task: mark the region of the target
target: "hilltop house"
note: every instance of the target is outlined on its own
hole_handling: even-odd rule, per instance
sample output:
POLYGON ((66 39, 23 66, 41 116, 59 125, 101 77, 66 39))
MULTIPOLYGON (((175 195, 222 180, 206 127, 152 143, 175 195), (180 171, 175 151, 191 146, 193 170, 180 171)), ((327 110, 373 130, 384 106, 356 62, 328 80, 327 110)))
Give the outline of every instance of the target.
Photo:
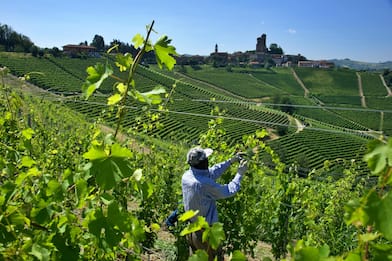
POLYGON ((70 44, 63 46, 63 52, 71 56, 77 55, 82 53, 87 54, 91 56, 95 56, 97 55, 96 48, 92 46, 82 45, 75 45, 70 44))
POLYGON ((298 61, 298 62, 297 66, 300 67, 319 68, 330 68, 334 67, 334 63, 329 62, 325 61, 308 60, 306 61, 298 61))

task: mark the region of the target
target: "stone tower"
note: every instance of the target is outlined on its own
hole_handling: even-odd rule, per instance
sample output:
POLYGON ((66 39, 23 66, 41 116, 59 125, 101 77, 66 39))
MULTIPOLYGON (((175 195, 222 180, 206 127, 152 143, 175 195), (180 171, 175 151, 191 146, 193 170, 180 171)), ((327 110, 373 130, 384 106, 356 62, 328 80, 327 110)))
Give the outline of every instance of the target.
POLYGON ((218 53, 218 45, 216 43, 215 48, 215 53, 218 53))
POLYGON ((262 34, 260 38, 259 36, 257 39, 256 52, 265 53, 269 50, 267 49, 266 44, 266 34, 262 34))

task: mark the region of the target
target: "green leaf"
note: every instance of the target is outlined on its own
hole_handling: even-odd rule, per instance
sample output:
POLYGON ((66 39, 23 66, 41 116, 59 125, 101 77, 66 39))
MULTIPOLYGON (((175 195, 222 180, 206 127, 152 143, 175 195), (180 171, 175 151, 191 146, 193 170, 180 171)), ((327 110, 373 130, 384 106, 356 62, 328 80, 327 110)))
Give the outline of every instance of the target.
POLYGON ((360 234, 359 236, 362 242, 367 242, 372 241, 376 239, 380 236, 380 234, 374 233, 363 233, 365 234, 360 234))
POLYGON ((95 175, 97 184, 101 187, 100 188, 104 190, 108 190, 114 188, 116 184, 120 181, 123 175, 120 167, 117 162, 114 159, 108 158, 103 161, 98 162, 94 162, 92 172, 93 170, 93 175, 95 175))
POLYGON ((126 220, 125 221, 124 217, 121 212, 121 209, 116 201, 113 201, 108 207, 108 220, 112 225, 120 227, 121 229, 125 229, 125 228, 124 224, 126 220))
POLYGON ((21 166, 23 167, 27 167, 29 168, 36 164, 36 160, 35 162, 31 157, 27 156, 23 156, 21 160, 21 166))
POLYGON ((144 37, 140 34, 139 33, 137 34, 133 37, 132 41, 134 45, 134 46, 136 49, 142 46, 144 42, 144 37))
POLYGON ((83 155, 83 157, 92 161, 92 167, 90 170, 91 174, 95 176, 97 184, 104 190, 111 189, 124 177, 128 177, 132 174, 128 159, 134 155, 129 149, 121 147, 117 142, 110 147, 110 155, 107 154, 102 148, 98 148, 93 146, 88 152, 83 155))
POLYGON ((116 88, 119 92, 120 94, 124 94, 126 91, 126 86, 122 83, 118 83, 116 86, 116 88))
POLYGON ((329 257, 330 251, 330 250, 329 246, 325 244, 324 246, 323 244, 323 246, 319 248, 320 257, 322 258, 326 258, 329 257))
POLYGON ((392 145, 391 138, 388 143, 389 144, 384 144, 377 142, 379 141, 369 143, 369 152, 364 156, 364 160, 368 162, 368 165, 370 169, 373 174, 378 174, 382 172, 387 165, 392 167, 392 145))
POLYGON ((95 160, 103 159, 107 157, 107 153, 101 148, 93 146, 93 147, 90 148, 88 152, 84 153, 83 156, 86 159, 88 159, 92 161, 95 160))
POLYGON ((181 231, 180 236, 184 236, 191 233, 198 231, 204 228, 208 228, 209 226, 207 222, 206 222, 204 217, 198 216, 196 221, 191 223, 181 231))
POLYGON ((153 230, 151 231, 158 232, 160 229, 160 225, 156 223, 152 223, 150 226, 150 228, 153 230))
POLYGON ((126 53, 125 55, 121 54, 117 54, 116 57, 116 61, 115 63, 118 68, 119 68, 120 72, 123 72, 129 69, 133 63, 133 58, 130 53, 126 53))
POLYGON ((199 211, 187 210, 189 211, 187 211, 180 216, 178 220, 182 222, 184 222, 192 218, 197 215, 199 211))
POLYGON ((16 186, 13 182, 8 181, 6 182, 0 186, 0 206, 2 206, 7 203, 10 198, 15 192, 16 186))
POLYGON ((87 181, 83 180, 84 179, 79 179, 76 183, 76 187, 77 203, 77 207, 79 208, 83 207, 85 200, 85 198, 88 192, 87 185, 88 187, 87 181))
POLYGON ((51 221, 52 212, 53 212, 51 208, 49 203, 43 200, 40 200, 40 201, 36 207, 32 208, 31 214, 31 218, 32 216, 36 222, 42 225, 46 224, 46 223, 51 221))
POLYGON ((188 261, 208 261, 209 259, 208 260, 208 255, 206 251, 204 250, 198 250, 190 257, 189 257, 188 261))
POLYGON ((82 87, 82 90, 87 100, 92 95, 96 89, 98 89, 103 82, 106 78, 113 74, 113 70, 109 64, 107 62, 105 66, 101 63, 97 63, 94 67, 92 66, 88 67, 86 71, 87 71, 88 75, 85 82, 82 87))
POLYGON ((30 129, 32 128, 26 128, 28 129, 24 129, 22 132, 23 137, 27 140, 31 140, 33 135, 35 134, 34 130, 30 129))
POLYGON ((390 190, 384 198, 382 198, 381 203, 378 208, 378 213, 376 223, 376 228, 390 241, 392 241, 392 218, 391 220, 392 214, 392 193, 390 190))
POLYGON ((121 146, 120 144, 116 143, 111 147, 111 155, 112 157, 125 158, 129 158, 133 156, 133 153, 127 148, 121 146))
POLYGON ((61 185, 57 180, 53 180, 53 179, 48 182, 48 188, 46 190, 46 195, 49 197, 53 195, 57 195, 58 196, 62 193, 61 189, 61 185))
POLYGON ((231 252, 231 256, 230 260, 233 261, 246 261, 247 259, 247 258, 241 251, 237 250, 235 250, 232 254, 231 252))
POLYGON ((162 101, 161 93, 162 94, 166 93, 166 90, 161 86, 157 86, 152 90, 147 92, 141 93, 139 91, 135 90, 134 89, 131 95, 141 102, 155 105, 156 104, 160 104, 162 101))
POLYGON ((171 56, 175 56, 179 55, 176 52, 174 47, 170 45, 171 41, 167 36, 161 36, 155 44, 154 47, 157 62, 161 70, 164 63, 168 69, 171 71, 176 63, 176 60, 171 56))
POLYGON ((108 100, 107 104, 110 105, 114 105, 121 101, 122 97, 120 94, 117 93, 113 95, 108 98, 108 100))
POLYGON ((357 227, 361 226, 365 226, 368 222, 369 221, 369 217, 367 213, 363 207, 358 200, 351 200, 346 204, 345 209, 345 216, 346 224, 352 224, 357 227))
POLYGON ((362 261, 362 259, 360 255, 356 253, 349 253, 347 257, 343 260, 348 261, 362 261))
POLYGON ((319 251, 317 248, 313 247, 304 247, 295 253, 295 260, 301 261, 318 260, 320 259, 319 252, 319 251))
POLYGON ((45 247, 37 243, 35 243, 32 245, 32 249, 30 253, 30 254, 34 256, 39 260, 43 261, 50 260, 50 255, 51 251, 45 247))
POLYGON ((392 246, 389 242, 389 244, 376 244, 372 242, 371 241, 372 255, 372 261, 380 261, 391 260, 392 254, 392 246))
POLYGON ((213 249, 217 249, 223 240, 225 240, 225 234, 223 228, 223 224, 217 222, 212 225, 209 230, 206 230, 203 234, 203 239, 204 237, 204 233, 206 233, 208 242, 211 246, 213 249))
POLYGON ((83 224, 88 227, 90 233, 91 233, 97 237, 99 238, 101 236, 102 228, 104 228, 106 224, 105 219, 102 212, 102 209, 98 208, 88 214, 86 218, 84 219, 83 224))

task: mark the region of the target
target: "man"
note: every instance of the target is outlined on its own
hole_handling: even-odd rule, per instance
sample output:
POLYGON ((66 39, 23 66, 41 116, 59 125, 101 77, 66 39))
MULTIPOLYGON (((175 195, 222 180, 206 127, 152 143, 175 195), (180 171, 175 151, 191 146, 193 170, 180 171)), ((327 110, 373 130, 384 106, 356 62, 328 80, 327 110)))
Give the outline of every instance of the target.
MULTIPOLYGON (((230 159, 215 165, 210 168, 208 166, 208 156, 212 154, 212 149, 192 148, 187 154, 187 162, 191 167, 183 174, 182 181, 183 202, 185 211, 192 210, 199 210, 198 215, 203 216, 210 225, 218 221, 218 214, 216 206, 216 200, 227 198, 232 196, 240 190, 240 183, 244 174, 247 169, 247 162, 241 159, 241 153, 230 159), (234 162, 240 162, 237 172, 235 176, 230 183, 223 185, 215 182, 234 162)), ((207 251, 209 255, 209 260, 213 260, 215 256, 218 256, 218 260, 224 260, 220 250, 214 251, 206 242, 202 243, 202 231, 198 231, 188 236, 188 241, 193 253, 198 249, 203 249, 207 251)), ((190 222, 195 222, 197 217, 193 217, 190 222)))

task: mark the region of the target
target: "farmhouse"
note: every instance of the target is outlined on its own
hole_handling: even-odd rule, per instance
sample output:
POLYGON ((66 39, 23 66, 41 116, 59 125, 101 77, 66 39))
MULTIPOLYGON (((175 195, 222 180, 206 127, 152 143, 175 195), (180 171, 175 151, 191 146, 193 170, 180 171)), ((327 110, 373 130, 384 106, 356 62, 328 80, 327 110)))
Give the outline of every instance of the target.
POLYGON ((330 68, 334 67, 334 64, 330 62, 324 61, 320 61, 309 60, 305 61, 298 61, 298 62, 297 66, 300 67, 319 68, 330 68))
POLYGON ((82 45, 75 45, 69 44, 64 46, 63 45, 63 49, 64 53, 71 55, 74 55, 82 53, 91 54, 89 55, 95 56, 96 52, 96 48, 92 46, 82 45))

